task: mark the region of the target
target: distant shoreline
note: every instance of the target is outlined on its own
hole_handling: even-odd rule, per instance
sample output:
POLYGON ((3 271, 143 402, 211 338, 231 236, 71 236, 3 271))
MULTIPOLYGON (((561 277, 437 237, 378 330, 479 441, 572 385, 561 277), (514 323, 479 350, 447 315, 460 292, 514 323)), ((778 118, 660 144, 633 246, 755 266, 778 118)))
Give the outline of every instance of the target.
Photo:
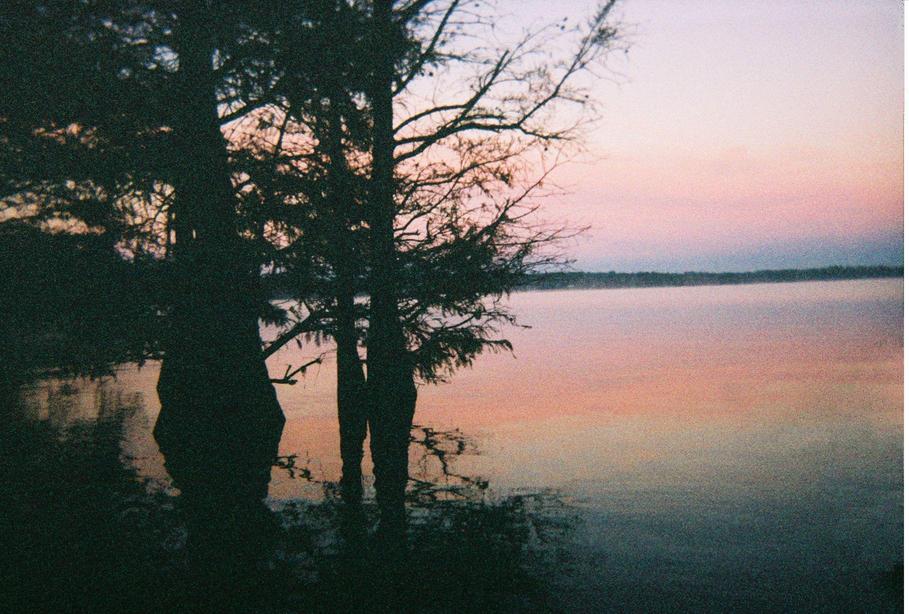
MULTIPOLYGON (((618 273, 614 272, 555 272, 528 274, 523 281, 514 288, 514 292, 578 289, 604 289, 705 286, 714 285, 733 285, 767 283, 788 283, 810 281, 832 281, 903 277, 903 267, 881 266, 859 266, 853 267, 831 266, 822 268, 766 270, 746 272, 722 272, 718 273, 698 272, 673 273, 653 272, 618 273)), ((293 296, 282 283, 281 275, 266 275, 261 279, 272 300, 286 300, 293 296)), ((357 296, 367 296, 362 289, 357 296)))
POLYGON ((648 272, 625 273, 609 272, 556 272, 532 274, 515 290, 526 291, 573 289, 602 289, 703 286, 714 285, 734 285, 764 283, 788 283, 810 281, 833 281, 903 277, 903 267, 879 266, 833 266, 821 268, 764 270, 745 272, 724 272, 718 273, 696 272, 674 273, 648 272))

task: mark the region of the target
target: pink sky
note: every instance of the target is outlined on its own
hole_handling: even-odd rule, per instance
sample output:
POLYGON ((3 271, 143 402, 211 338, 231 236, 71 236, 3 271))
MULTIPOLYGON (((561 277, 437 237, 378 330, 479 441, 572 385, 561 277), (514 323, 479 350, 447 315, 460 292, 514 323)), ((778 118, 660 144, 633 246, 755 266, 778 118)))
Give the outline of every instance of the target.
MULTIPOLYGON (((902 263, 903 201, 903 9, 899 0, 818 1, 625 0, 616 13, 626 23, 632 45, 629 55, 615 59, 616 80, 598 82, 593 91, 603 106, 603 121, 589 138, 586 160, 563 170, 558 180, 571 194, 547 204, 548 217, 591 225, 590 233, 570 248, 579 268, 589 270, 743 270, 752 268, 844 264, 902 263)), ((586 14, 593 2, 530 0, 512 10, 529 22, 586 14)))

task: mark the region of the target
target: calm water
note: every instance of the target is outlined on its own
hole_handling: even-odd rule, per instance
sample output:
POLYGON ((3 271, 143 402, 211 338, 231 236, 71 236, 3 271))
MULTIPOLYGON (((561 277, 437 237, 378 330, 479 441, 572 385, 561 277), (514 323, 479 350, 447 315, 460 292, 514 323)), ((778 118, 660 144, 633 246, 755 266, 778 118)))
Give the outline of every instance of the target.
MULTIPOLYGON (((753 610, 896 611, 897 585, 903 566, 902 280, 859 281, 685 288, 559 291, 516 294, 510 302, 526 329, 508 331, 515 354, 487 355, 446 384, 419 390, 416 440, 431 439, 435 446, 412 446, 412 473, 417 479, 443 486, 473 488, 473 498, 489 505, 518 500, 528 509, 521 553, 559 609, 574 611, 645 610, 753 610)), ((44 381, 23 391, 21 412, 66 437, 74 428, 120 414, 120 462, 166 501, 178 497, 150 431, 159 409, 155 388, 157 365, 122 368, 116 378, 98 382, 44 381)), ((339 476, 334 399, 334 366, 330 356, 295 386, 279 386, 279 396, 287 418, 268 489, 267 505, 277 515, 293 506, 318 506, 339 476)), ((330 347, 286 347, 269 361, 275 378, 330 347)))

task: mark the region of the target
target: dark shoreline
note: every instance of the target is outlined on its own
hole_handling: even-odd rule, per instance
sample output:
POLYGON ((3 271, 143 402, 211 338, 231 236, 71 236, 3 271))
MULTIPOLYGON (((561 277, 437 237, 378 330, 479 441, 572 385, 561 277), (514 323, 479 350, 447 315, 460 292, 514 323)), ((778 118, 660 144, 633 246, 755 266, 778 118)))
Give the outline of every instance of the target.
POLYGON ((520 292, 529 291, 574 289, 604 289, 705 286, 716 285, 735 285, 765 283, 789 283, 811 281, 835 281, 869 279, 903 278, 903 267, 877 266, 845 267, 832 266, 823 268, 764 270, 745 272, 724 272, 718 273, 696 272, 674 273, 650 272, 625 273, 609 272, 550 272, 530 275, 516 290, 520 292))
MULTIPOLYGON (((648 272, 623 273, 611 272, 553 272, 530 274, 514 288, 513 292, 519 292, 576 289, 605 289, 706 286, 769 283, 790 283, 810 281, 835 281, 869 279, 903 278, 903 266, 857 266, 853 267, 833 266, 820 268, 761 270, 746 272, 688 272, 682 273, 648 272)), ((287 289, 281 275, 264 275, 262 282, 272 300, 287 300, 295 295, 287 289)), ((356 294, 364 298, 367 294, 361 290, 356 294)))

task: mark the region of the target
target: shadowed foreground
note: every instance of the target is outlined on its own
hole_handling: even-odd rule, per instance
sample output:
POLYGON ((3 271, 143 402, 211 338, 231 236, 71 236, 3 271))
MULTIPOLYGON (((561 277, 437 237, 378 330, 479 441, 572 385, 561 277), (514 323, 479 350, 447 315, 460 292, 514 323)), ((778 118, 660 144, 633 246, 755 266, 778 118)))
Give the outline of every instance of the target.
MULTIPOLYGON (((124 421, 137 418, 138 407, 109 407, 97 421, 76 422, 62 429, 21 419, 10 405, 5 408, 2 437, 6 447, 0 475, 5 485, 0 506, 4 510, 0 602, 12 611, 176 611, 180 612, 415 611, 553 610, 542 588, 527 569, 529 538, 545 538, 542 524, 531 525, 528 509, 548 505, 544 496, 517 496, 495 503, 483 502, 484 481, 440 472, 437 483, 422 479, 411 492, 412 526, 406 543, 374 531, 377 514, 373 504, 351 509, 340 502, 336 483, 320 483, 326 495, 323 503, 288 502, 276 510, 266 505, 269 476, 274 465, 299 480, 313 482, 312 473, 293 457, 277 458, 277 445, 284 424, 213 423, 203 432, 195 425, 160 423, 155 433, 177 492, 151 479, 140 479, 121 450, 124 421)), ((461 436, 422 429, 413 438, 436 460, 466 448, 461 436)), ((557 522, 545 529, 555 535, 564 528, 557 522)))

